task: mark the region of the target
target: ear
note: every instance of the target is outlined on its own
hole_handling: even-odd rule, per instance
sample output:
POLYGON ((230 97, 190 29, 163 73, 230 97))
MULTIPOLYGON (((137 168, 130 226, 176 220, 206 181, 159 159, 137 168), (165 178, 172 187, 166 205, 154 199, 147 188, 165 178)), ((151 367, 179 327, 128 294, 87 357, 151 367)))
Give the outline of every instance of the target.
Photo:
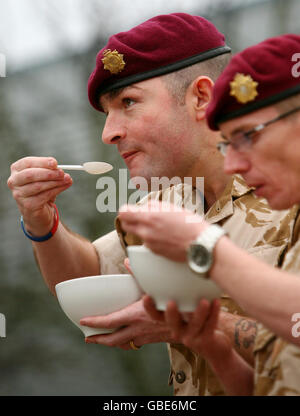
POLYGON ((212 98, 212 94, 214 83, 210 77, 204 76, 200 76, 193 81, 192 89, 193 99, 193 107, 196 115, 196 119, 199 121, 205 119, 206 110, 208 105, 212 98))

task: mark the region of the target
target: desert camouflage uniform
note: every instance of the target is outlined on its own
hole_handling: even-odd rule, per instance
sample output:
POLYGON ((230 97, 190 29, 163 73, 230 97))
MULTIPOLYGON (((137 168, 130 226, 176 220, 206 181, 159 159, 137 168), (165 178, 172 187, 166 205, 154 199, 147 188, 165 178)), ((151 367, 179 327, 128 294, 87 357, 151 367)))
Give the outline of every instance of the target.
MULTIPOLYGON (((300 395, 300 348, 283 340, 270 331, 259 324, 254 348, 255 362, 255 386, 254 395, 275 395, 282 396, 286 395, 291 396, 296 395, 300 395)), ((300 241, 297 241, 299 236, 300 221, 298 216, 294 234, 294 240, 295 244, 287 254, 283 264, 282 269, 289 272, 300 275, 300 241)), ((291 330, 294 323, 290 322, 291 330)), ((295 296, 299 296, 297 293, 295 296)))
MULTIPOLYGON (((280 264, 287 249, 288 249, 295 218, 296 210, 286 211, 272 211, 264 199, 256 198, 240 176, 234 176, 229 182, 221 196, 204 216, 209 223, 217 223, 225 228, 232 240, 243 249, 274 266, 280 264)), ((207 363, 204 359, 181 344, 172 344, 168 346, 171 364, 171 372, 168 384, 173 384, 174 395, 224 395, 223 389, 207 363)), ((134 236, 124 233, 117 219, 116 226, 118 234, 114 231, 94 242, 100 259, 101 269, 101 274, 122 273, 127 272, 123 264, 126 245, 141 244, 141 241, 134 236)), ((203 213, 203 204, 195 199, 195 189, 185 186, 178 185, 163 191, 149 194, 142 202, 152 199, 171 202, 201 214, 203 213)), ((228 312, 245 316, 240 307, 227 296, 222 295, 222 309, 228 312)))

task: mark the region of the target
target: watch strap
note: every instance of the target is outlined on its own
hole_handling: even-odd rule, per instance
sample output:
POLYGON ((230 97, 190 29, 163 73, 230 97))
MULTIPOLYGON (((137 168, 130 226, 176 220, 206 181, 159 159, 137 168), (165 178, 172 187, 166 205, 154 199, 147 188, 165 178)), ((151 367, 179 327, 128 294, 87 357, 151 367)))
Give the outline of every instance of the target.
POLYGON ((217 242, 222 236, 226 234, 226 231, 221 227, 215 224, 212 224, 207 227, 197 238, 193 243, 195 244, 199 243, 205 246, 208 250, 212 250, 217 242))

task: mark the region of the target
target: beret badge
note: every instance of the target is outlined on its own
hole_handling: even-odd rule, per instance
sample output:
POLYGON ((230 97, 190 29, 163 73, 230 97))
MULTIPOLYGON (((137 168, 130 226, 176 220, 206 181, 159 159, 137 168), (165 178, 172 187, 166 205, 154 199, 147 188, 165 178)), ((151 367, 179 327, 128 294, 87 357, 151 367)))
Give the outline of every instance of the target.
POLYGON ((250 101, 253 101, 258 94, 256 88, 258 85, 258 83, 254 81, 250 75, 246 75, 239 73, 237 73, 234 78, 232 82, 230 82, 230 88, 231 86, 230 95, 234 96, 239 103, 245 104, 250 101))
POLYGON ((109 70, 112 74, 116 74, 120 72, 124 69, 125 65, 125 63, 123 59, 123 54, 120 54, 117 50, 111 51, 110 49, 106 49, 103 53, 103 56, 102 61, 104 65, 104 70, 109 70))

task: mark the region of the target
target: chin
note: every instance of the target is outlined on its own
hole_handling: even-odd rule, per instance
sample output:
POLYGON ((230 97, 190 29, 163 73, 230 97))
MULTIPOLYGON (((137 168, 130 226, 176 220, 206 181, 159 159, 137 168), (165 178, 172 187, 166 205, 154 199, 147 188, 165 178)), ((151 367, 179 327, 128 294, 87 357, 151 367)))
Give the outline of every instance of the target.
POLYGON ((299 194, 299 198, 289 198, 286 196, 282 196, 281 198, 277 196, 272 198, 266 198, 271 208, 275 210, 283 210, 291 208, 294 205, 298 203, 300 203, 300 196, 299 194))
POLYGON ((271 208, 271 209, 276 210, 283 210, 287 209, 291 207, 291 205, 288 205, 281 201, 278 201, 274 202, 267 199, 268 203, 271 208))
POLYGON ((130 178, 131 182, 137 189, 149 192, 150 191, 151 177, 151 175, 149 178, 149 173, 144 171, 143 169, 133 169, 129 171, 130 175, 130 178))

